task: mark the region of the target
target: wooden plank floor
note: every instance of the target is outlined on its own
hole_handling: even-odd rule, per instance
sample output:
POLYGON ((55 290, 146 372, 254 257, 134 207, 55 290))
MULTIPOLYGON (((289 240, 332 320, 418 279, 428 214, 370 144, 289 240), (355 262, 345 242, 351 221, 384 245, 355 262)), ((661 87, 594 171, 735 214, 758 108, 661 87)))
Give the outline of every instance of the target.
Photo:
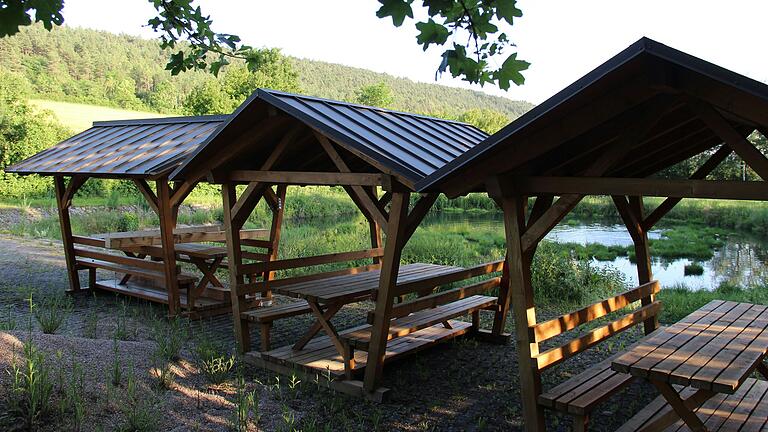
MULTIPOLYGON (((98 280, 96 283, 97 288, 117 293, 128 296, 140 298, 151 301, 166 304, 168 303, 168 299, 167 292, 157 288, 144 285, 130 280, 126 285, 120 285, 118 279, 107 279, 105 280, 98 280)), ((205 310, 226 307, 229 305, 229 301, 218 300, 205 297, 195 299, 195 308, 198 310, 205 310)), ((185 292, 180 292, 180 300, 182 307, 187 307, 187 297, 185 292)))
MULTIPOLYGON (((257 354, 269 368, 269 363, 275 363, 282 366, 297 367, 308 373, 330 374, 332 378, 341 378, 344 374, 344 365, 341 357, 326 335, 312 340, 302 350, 294 351, 290 345, 257 354)), ((387 346, 385 363, 432 346, 452 338, 466 334, 470 329, 471 323, 461 321, 449 320, 453 329, 447 329, 441 323, 396 339, 390 340, 387 346)), ((363 351, 355 351, 355 372, 363 369, 367 361, 367 353, 363 351)), ((365 325, 345 330, 341 335, 370 326, 365 325)))

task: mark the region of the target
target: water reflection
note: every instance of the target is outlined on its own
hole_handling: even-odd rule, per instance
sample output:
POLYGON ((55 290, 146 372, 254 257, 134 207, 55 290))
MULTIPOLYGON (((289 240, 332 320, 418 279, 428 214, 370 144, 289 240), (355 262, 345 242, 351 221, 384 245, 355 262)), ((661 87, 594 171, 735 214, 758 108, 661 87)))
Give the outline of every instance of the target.
MULTIPOLYGON (((698 261, 703 267, 703 274, 694 276, 685 276, 684 267, 694 261, 689 259, 662 260, 654 258, 652 265, 654 276, 665 286, 683 284, 692 289, 713 289, 725 282, 740 286, 761 285, 768 280, 768 244, 766 240, 738 233, 734 233, 725 237, 723 247, 715 251, 712 259, 705 261, 698 261)), ((545 239, 561 243, 576 243, 584 245, 590 243, 625 246, 632 245, 632 239, 622 225, 587 224, 589 225, 558 225, 545 239)), ((430 216, 424 221, 424 225, 459 226, 465 228, 477 227, 498 229, 499 234, 503 235, 503 221, 500 214, 488 215, 443 214, 430 216)), ((603 267, 611 266, 624 273, 631 283, 637 284, 636 266, 626 257, 620 257, 613 261, 605 262, 594 261, 596 265, 603 267)), ((656 239, 661 236, 661 231, 655 230, 649 233, 649 238, 656 239)))

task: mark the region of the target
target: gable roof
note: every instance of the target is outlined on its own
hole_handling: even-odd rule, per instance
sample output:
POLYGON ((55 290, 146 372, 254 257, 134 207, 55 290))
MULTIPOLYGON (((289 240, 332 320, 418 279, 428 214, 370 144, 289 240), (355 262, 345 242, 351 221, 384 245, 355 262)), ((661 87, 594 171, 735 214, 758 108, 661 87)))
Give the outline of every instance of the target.
POLYGON ((419 192, 449 187, 453 196, 484 189, 483 183, 487 177, 510 171, 533 175, 541 174, 574 175, 623 131, 634 128, 641 131, 642 118, 656 115, 644 137, 619 165, 633 170, 609 173, 614 176, 645 177, 722 143, 721 139, 706 127, 687 103, 692 100, 707 104, 717 109, 746 137, 756 127, 768 125, 768 89, 766 85, 647 38, 642 38, 615 56, 417 184, 419 192), (555 165, 563 168, 556 172, 555 165))
POLYGON ((4 171, 20 174, 61 175, 82 175, 107 178, 151 178, 167 174, 175 168, 203 142, 226 120, 228 116, 197 116, 94 122, 92 127, 25 160, 8 167, 4 171))
POLYGON ((230 143, 258 121, 267 118, 265 107, 276 111, 328 137, 347 150, 384 172, 398 177, 407 184, 415 184, 476 145, 488 136, 485 132, 465 123, 379 108, 264 89, 259 89, 235 111, 227 122, 214 134, 181 166, 172 174, 171 178, 182 178, 211 155, 225 150, 230 143))

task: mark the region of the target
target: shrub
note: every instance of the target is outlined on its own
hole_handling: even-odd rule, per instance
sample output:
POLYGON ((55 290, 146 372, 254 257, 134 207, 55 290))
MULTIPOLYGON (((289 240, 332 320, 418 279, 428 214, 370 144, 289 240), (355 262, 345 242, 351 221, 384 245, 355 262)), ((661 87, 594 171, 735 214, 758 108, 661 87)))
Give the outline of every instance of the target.
POLYGON ((34 315, 43 332, 47 334, 55 334, 70 314, 73 308, 72 299, 65 295, 45 297, 34 309, 34 315))
POLYGON ((124 232, 133 231, 137 231, 139 228, 139 216, 135 213, 122 213, 118 221, 117 226, 117 231, 124 232))
POLYGON ((684 266, 684 275, 687 276, 692 275, 696 276, 701 275, 704 273, 704 269, 702 265, 697 262, 693 262, 684 266))

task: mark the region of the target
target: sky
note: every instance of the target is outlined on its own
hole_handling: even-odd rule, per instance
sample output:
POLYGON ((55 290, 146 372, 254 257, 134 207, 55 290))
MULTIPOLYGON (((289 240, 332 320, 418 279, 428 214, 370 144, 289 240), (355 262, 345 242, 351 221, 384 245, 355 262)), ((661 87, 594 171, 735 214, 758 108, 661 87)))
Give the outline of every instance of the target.
MULTIPOLYGON (((768 56, 764 55, 766 43, 765 18, 768 14, 768 2, 755 0, 731 0, 727 2, 708 0, 569 0, 517 0, 523 15, 507 33, 517 46, 518 57, 532 63, 525 73, 526 83, 505 92, 493 86, 480 87, 442 76, 437 83, 465 87, 512 99, 540 103, 616 54, 641 37, 645 36, 760 81, 768 82, 768 56)), ((435 71, 440 61, 441 50, 432 48, 426 52, 416 43, 414 21, 409 19, 401 28, 395 28, 389 19, 378 19, 375 14, 380 4, 374 0, 198 0, 197 4, 212 18, 214 31, 237 34, 249 45, 256 47, 279 47, 284 54, 363 68, 424 82, 435 82, 435 71)), ((145 0, 66 0, 64 12, 66 25, 91 28, 152 38, 154 33, 143 25, 155 14, 153 7, 145 0)))

